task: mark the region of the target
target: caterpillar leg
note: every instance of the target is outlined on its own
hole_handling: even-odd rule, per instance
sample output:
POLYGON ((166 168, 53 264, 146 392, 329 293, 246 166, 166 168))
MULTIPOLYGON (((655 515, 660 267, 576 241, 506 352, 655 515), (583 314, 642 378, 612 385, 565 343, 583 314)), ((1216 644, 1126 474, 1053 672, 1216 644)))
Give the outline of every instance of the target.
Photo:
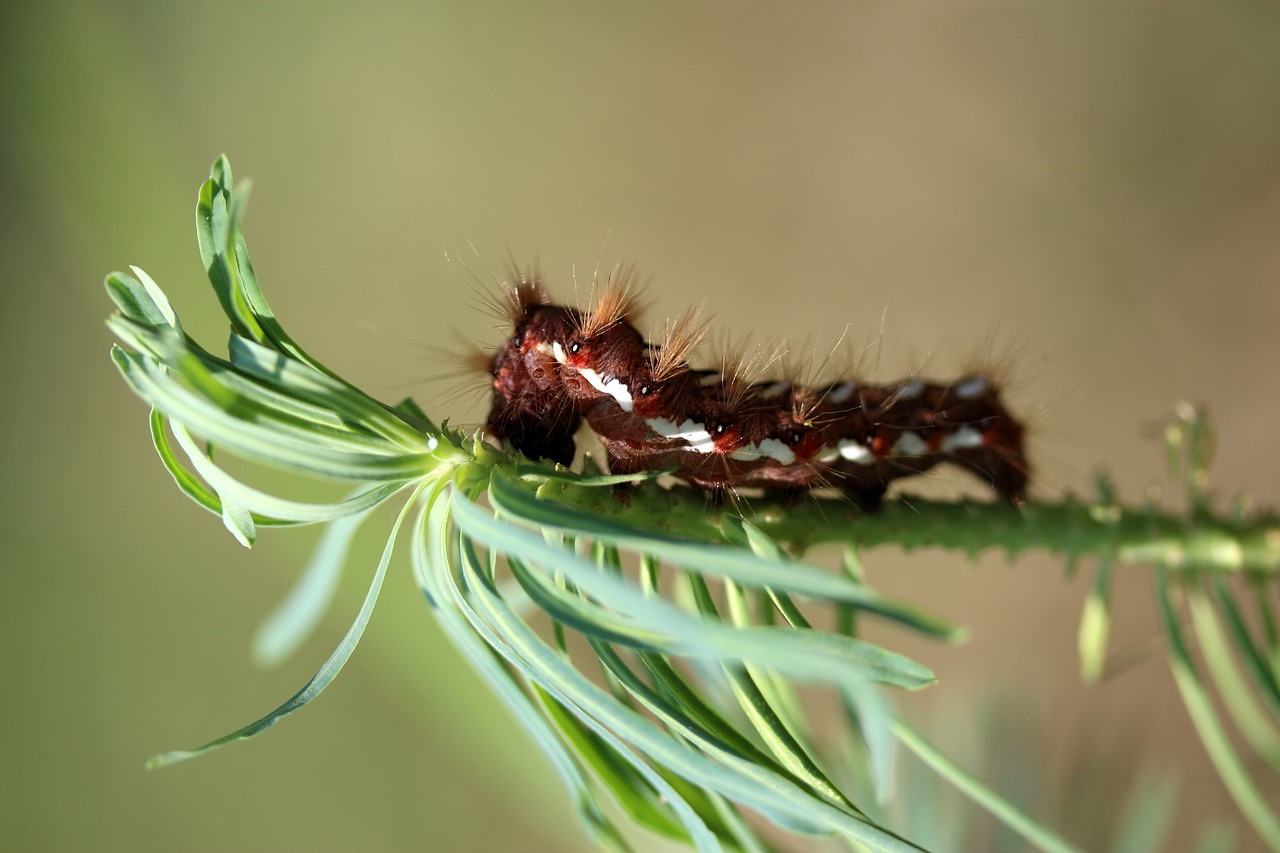
MULTIPOLYGON (((639 473, 645 469, 641 466, 635 463, 633 459, 616 454, 611 447, 606 446, 606 457, 609 473, 615 475, 639 473)), ((617 483, 612 486, 612 494, 617 501, 624 505, 629 505, 631 496, 636 484, 632 483, 617 483)))
POLYGON ((844 493, 856 507, 865 513, 870 514, 876 513, 882 508, 883 498, 887 491, 887 486, 882 484, 865 484, 861 483, 854 486, 847 486, 843 489, 844 493))
POLYGON ((576 451, 575 441, 572 433, 567 435, 526 433, 519 437, 512 437, 512 445, 534 461, 546 458, 567 467, 572 464, 576 451))
POLYGON ((576 447, 574 436, 577 424, 573 424, 574 429, 548 429, 540 424, 527 424, 522 419, 514 423, 510 422, 498 425, 491 423, 489 429, 492 434, 501 439, 505 438, 514 448, 533 461, 548 459, 565 466, 571 465, 575 457, 576 447))
POLYGON ((953 460, 972 472, 984 481, 1014 508, 1020 508, 1026 504, 1026 491, 1029 473, 1029 466, 1020 449, 991 447, 979 449, 961 451, 953 454, 953 460))
POLYGON ((717 485, 709 488, 706 493, 706 496, 708 508, 716 510, 723 509, 729 503, 731 495, 729 489, 722 485, 717 485))
POLYGON ((779 502, 782 506, 790 508, 800 505, 811 491, 807 488, 800 486, 785 486, 777 488, 765 488, 766 496, 779 502))
POLYGON ((516 449, 532 460, 548 459, 565 466, 572 465, 576 452, 575 435, 582 420, 572 408, 559 402, 550 403, 540 402, 536 405, 512 403, 499 394, 495 394, 495 402, 487 424, 487 431, 497 439, 507 441, 516 449))

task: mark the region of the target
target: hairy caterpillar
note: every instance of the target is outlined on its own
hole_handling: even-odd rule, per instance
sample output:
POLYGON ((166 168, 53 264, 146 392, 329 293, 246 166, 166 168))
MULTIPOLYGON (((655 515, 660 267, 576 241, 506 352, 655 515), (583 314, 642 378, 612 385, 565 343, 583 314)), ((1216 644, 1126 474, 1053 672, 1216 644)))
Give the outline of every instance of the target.
POLYGON ((754 487, 791 494, 819 487, 838 488, 868 510, 877 507, 890 482, 949 461, 977 475, 1014 507, 1024 504, 1028 470, 1021 423, 1004 408, 991 377, 978 372, 944 384, 916 379, 876 386, 849 380, 811 387, 790 381, 752 382, 739 363, 717 371, 692 369, 685 359, 706 330, 691 313, 665 328, 661 344, 648 343, 630 322, 626 281, 612 281, 597 292, 588 310, 554 305, 540 279, 521 275, 517 283, 504 287, 505 306, 515 331, 487 362, 494 383, 487 430, 531 458, 571 464, 575 451, 574 435, 584 420, 604 445, 610 471, 619 474, 668 469, 676 476, 719 497, 729 490, 754 487))

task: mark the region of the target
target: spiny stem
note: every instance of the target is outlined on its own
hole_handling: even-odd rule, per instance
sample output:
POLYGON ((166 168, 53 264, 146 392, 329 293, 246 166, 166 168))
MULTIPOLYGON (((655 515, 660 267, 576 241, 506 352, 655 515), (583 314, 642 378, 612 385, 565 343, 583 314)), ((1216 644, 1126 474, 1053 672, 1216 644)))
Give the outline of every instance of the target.
MULTIPOLYGON (((813 498, 793 507, 755 498, 739 506, 743 516, 774 539, 800 553, 818 543, 841 542, 864 547, 895 545, 905 548, 934 547, 974 554, 1000 548, 1011 558, 1035 549, 1071 557, 1112 555, 1117 564, 1152 564, 1178 571, 1242 571, 1269 576, 1280 574, 1280 519, 1268 515, 1240 520, 1210 514, 1203 506, 1189 518, 1149 507, 1133 508, 1110 502, 1091 503, 1068 497, 1059 503, 1035 502, 1018 511, 994 502, 889 501, 875 514, 865 514, 840 498, 813 498)), ((540 484, 539 496, 599 515, 623 518, 632 526, 703 540, 719 540, 722 521, 738 517, 734 507, 712 508, 702 493, 686 488, 663 489, 649 483, 632 490, 627 504, 617 501, 608 490, 584 487, 553 478, 540 484)), ((525 469, 526 480, 537 478, 525 469)))

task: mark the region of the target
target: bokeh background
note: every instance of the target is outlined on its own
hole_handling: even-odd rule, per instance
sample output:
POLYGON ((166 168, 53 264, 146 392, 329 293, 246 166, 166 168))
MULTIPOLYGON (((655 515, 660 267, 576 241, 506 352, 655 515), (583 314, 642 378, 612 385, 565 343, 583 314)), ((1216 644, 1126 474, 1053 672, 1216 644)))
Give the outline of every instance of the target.
MULTIPOLYGON (((262 738, 159 773, 142 770, 147 755, 218 736, 274 706, 303 682, 345 629, 374 559, 356 560, 336 612, 296 661, 273 673, 253 670, 246 655, 254 625, 286 591, 310 546, 307 532, 267 533, 250 553, 176 492, 152 453, 143 408, 109 364, 103 274, 139 263, 167 290, 190 331, 213 346, 226 332, 203 277, 191 225, 196 189, 220 152, 256 187, 246 226, 256 268, 275 310, 310 350, 371 392, 473 422, 479 413, 428 378, 457 369, 440 356, 463 336, 496 341, 492 320, 474 309, 471 280, 536 258, 557 294, 615 260, 637 263, 653 320, 705 301, 721 328, 814 342, 882 340, 872 373, 884 379, 921 364, 943 376, 985 352, 1011 371, 1013 399, 1035 422, 1040 496, 1085 489, 1104 465, 1130 500, 1163 475, 1153 427, 1183 397, 1208 404, 1221 434, 1215 484, 1280 505, 1280 334, 1280 7, 1266 3, 961 1, 909 3, 229 3, 8 3, 0 11, 0 228, 5 472, 0 485, 0 846, 9 849, 586 849, 547 767, 439 635, 401 563, 359 652, 324 699, 262 738)), ((974 626, 969 645, 945 650, 878 633, 938 669, 943 683, 904 705, 990 778, 1021 756, 1024 794, 1057 824, 1121 795, 1137 765, 1181 778, 1179 834, 1234 812, 1198 748, 1157 650, 1146 571, 1119 571, 1114 646, 1135 661, 1123 675, 1090 689, 1076 679, 1075 627, 1090 572, 1069 581, 1057 563, 879 553, 868 561, 873 582, 974 626), (1016 706, 1018 722, 975 747, 980 708, 1016 706)), ((967 486, 945 475, 922 487, 951 494, 967 486)))

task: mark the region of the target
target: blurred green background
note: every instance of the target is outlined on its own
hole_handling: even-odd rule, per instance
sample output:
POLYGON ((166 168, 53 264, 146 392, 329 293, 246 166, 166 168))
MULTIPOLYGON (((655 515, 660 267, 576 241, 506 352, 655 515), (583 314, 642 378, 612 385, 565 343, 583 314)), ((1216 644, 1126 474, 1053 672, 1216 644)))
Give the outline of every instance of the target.
MULTIPOLYGON (((430 412, 475 422, 480 414, 427 378, 452 369, 432 347, 455 347, 458 334, 495 342, 492 320, 476 311, 457 255, 479 276, 537 258, 555 293, 618 259, 638 263, 653 321, 704 300, 722 328, 832 344, 884 335, 875 377, 921 365, 942 376, 987 350, 1012 367, 1014 402, 1033 419, 1041 496, 1085 488, 1104 464, 1131 500, 1162 472, 1151 428, 1181 397, 1207 402, 1221 432, 1215 483, 1280 505, 1280 334, 1280 8, 1271 3, 948 2, 807 4, 7 3, 0 12, 0 238, 5 267, 2 549, 0 846, 9 849, 586 849, 550 770, 439 635, 401 563, 359 652, 324 699, 263 738, 160 773, 142 770, 150 753, 198 743, 257 717, 299 687, 344 631, 375 557, 355 561, 336 614, 283 672, 256 672, 246 658, 253 627, 283 594, 310 547, 307 532, 267 533, 250 553, 176 491, 150 449, 145 412, 110 366, 103 274, 135 263, 156 277, 197 337, 214 347, 226 331, 202 274, 192 227, 196 190, 219 152, 256 185, 245 227, 258 274, 278 315, 312 352, 376 395, 417 397, 430 412)), ((975 626, 968 646, 944 650, 877 633, 938 669, 943 683, 905 703, 944 739, 972 722, 946 710, 978 704, 997 683, 1034 714, 1050 780, 1118 778, 1107 762, 1156 766, 1183 778, 1180 829, 1233 811, 1195 742, 1158 653, 1096 689, 1077 684, 1075 625, 1089 573, 1069 582, 1052 560, 981 561, 976 572, 954 558, 878 553, 869 560, 872 582, 975 626)), ((1139 648, 1155 634, 1145 571, 1120 572, 1115 648, 1139 648)), ((917 488, 952 494, 968 485, 945 475, 917 488)))

